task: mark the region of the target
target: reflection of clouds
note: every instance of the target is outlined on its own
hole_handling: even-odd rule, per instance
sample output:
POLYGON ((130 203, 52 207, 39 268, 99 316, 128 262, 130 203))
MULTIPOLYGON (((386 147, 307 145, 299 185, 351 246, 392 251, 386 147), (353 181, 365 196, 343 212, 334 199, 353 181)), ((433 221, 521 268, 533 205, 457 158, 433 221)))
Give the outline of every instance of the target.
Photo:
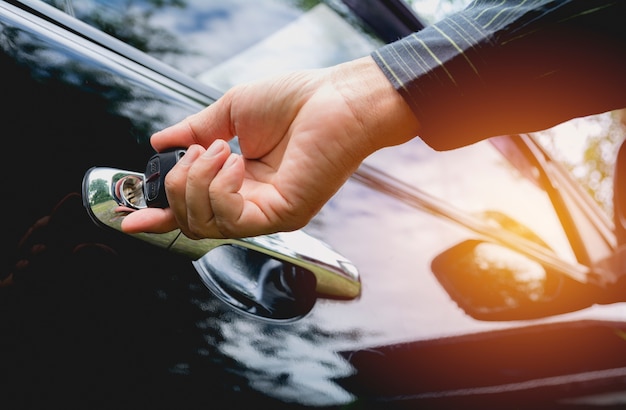
POLYGON ((217 64, 266 37, 296 18, 302 12, 289 4, 279 1, 264 1, 262 5, 256 4, 252 7, 250 2, 245 0, 230 0, 226 2, 219 0, 189 0, 185 8, 181 9, 169 9, 165 12, 154 16, 154 21, 159 27, 163 27, 173 33, 180 33, 182 43, 186 45, 190 53, 185 58, 173 57, 172 64, 193 75, 217 64))
POLYGON ((87 43, 78 42, 73 44, 73 48, 68 48, 67 39, 60 36, 51 36, 44 42, 28 33, 20 31, 1 34, 7 39, 3 42, 3 47, 10 47, 17 52, 13 58, 24 61, 33 67, 32 75, 43 81, 59 82, 79 86, 84 95, 102 96, 107 100, 108 110, 124 117, 133 119, 135 136, 139 140, 146 138, 152 132, 179 119, 191 110, 197 110, 197 102, 184 98, 169 87, 163 86, 158 90, 162 93, 155 95, 154 89, 148 90, 144 85, 146 72, 121 64, 118 56, 103 50, 94 51, 87 43), (167 101, 167 110, 164 110, 164 101, 167 101))
POLYGON ((306 319, 298 324, 283 327, 267 326, 262 322, 243 319, 236 319, 229 323, 224 322, 221 330, 225 340, 219 347, 225 355, 236 359, 246 368, 247 378, 253 388, 266 394, 287 401, 316 406, 335 405, 352 401, 352 396, 334 383, 333 379, 344 377, 352 372, 351 366, 330 347, 323 334, 316 334, 315 329, 309 329, 306 319))
POLYGON ((199 76, 200 80, 224 91, 237 83, 249 81, 287 71, 330 66, 369 54, 378 44, 355 29, 326 5, 319 4, 297 20, 251 47, 199 76))
POLYGON ((470 0, 412 0, 410 3, 413 9, 418 15, 429 23, 434 23, 442 19, 448 15, 465 8, 469 4, 470 0))

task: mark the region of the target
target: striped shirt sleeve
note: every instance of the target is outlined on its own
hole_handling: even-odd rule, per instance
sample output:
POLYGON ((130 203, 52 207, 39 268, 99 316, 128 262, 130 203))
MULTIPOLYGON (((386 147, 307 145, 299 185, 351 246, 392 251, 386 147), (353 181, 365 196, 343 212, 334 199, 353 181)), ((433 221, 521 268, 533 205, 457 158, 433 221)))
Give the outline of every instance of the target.
POLYGON ((389 80, 410 106, 422 125, 421 138, 437 149, 452 149, 490 136, 543 129, 574 117, 601 112, 626 106, 626 37, 625 32, 626 1, 574 0, 478 0, 471 3, 466 9, 420 31, 374 51, 372 56, 389 80))

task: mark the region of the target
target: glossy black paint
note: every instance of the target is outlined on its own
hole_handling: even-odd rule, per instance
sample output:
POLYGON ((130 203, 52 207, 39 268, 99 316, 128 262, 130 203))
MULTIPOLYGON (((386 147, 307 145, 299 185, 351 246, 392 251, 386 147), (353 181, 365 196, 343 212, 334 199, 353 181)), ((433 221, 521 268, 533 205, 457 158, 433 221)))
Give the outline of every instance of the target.
POLYGON ((0 94, 7 103, 2 108, 3 149, 15 160, 3 162, 4 197, 10 209, 3 223, 4 240, 11 245, 3 255, 2 273, 14 273, 15 286, 0 288, 0 377, 2 409, 77 408, 102 409, 117 408, 232 408, 252 405, 273 408, 441 408, 460 407, 501 408, 514 403, 520 408, 550 408, 567 407, 557 399, 624 390, 626 341, 623 313, 565 318, 553 318, 526 324, 506 321, 486 324, 468 317, 434 285, 433 273, 420 264, 450 244, 448 230, 463 238, 474 238, 476 234, 420 210, 420 221, 401 221, 406 230, 424 229, 437 252, 412 246, 405 238, 387 237, 389 232, 405 232, 385 225, 387 214, 406 215, 416 211, 370 187, 352 180, 311 230, 319 230, 359 258, 365 271, 363 299, 353 304, 325 303, 301 322, 279 326, 238 315, 210 293, 188 260, 125 236, 99 229, 87 216, 78 195, 84 171, 98 164, 140 171, 153 151, 147 142, 151 133, 211 103, 215 96, 193 89, 193 80, 177 81, 121 56, 116 50, 91 44, 85 37, 66 35, 63 28, 0 4, 0 94), (354 206, 355 219, 346 221, 331 213, 337 208, 354 206), (405 306, 398 287, 416 292, 405 306), (392 323, 389 328, 372 330, 361 323, 392 323), (342 236, 347 229, 358 233, 353 236, 342 236), (336 393, 334 384, 346 390, 336 393))
MULTIPOLYGON (((341 382, 381 406, 389 405, 395 408, 514 408, 529 408, 550 409, 569 408, 566 401, 558 402, 571 396, 572 390, 584 390, 590 395, 603 392, 612 377, 624 377, 626 372, 612 369, 626 365, 626 356, 618 353, 623 349, 623 341, 615 337, 622 323, 585 322, 587 323, 540 325, 519 329, 498 331, 489 334, 460 336, 432 342, 417 342, 344 353, 359 371, 341 382), (428 377, 414 378, 414 374, 428 374, 428 377), (563 376, 563 369, 572 376, 563 376), (448 366, 457 370, 451 373, 448 366)), ((598 400, 597 408, 615 409, 621 408, 621 404, 598 400)), ((572 408, 587 408, 584 404, 571 404, 572 408)))
POLYGON ((117 64, 111 55, 93 55, 90 47, 62 39, 3 10, 0 22, 2 79, 0 89, 5 103, 2 118, 5 149, 17 162, 4 162, 5 200, 12 209, 3 223, 4 238, 15 249, 3 254, 3 272, 13 272, 16 286, 0 289, 1 330, 0 349, 4 357, 1 368, 2 408, 43 408, 51 405, 72 408, 173 408, 187 403, 213 405, 223 400, 237 404, 231 385, 246 385, 241 377, 216 363, 211 353, 199 350, 204 338, 195 322, 208 315, 190 301, 208 294, 189 262, 119 235, 111 235, 95 226, 86 214, 78 195, 83 173, 98 162, 134 169, 152 153, 147 139, 152 131, 174 120, 171 115, 190 112, 199 106, 196 102, 173 96, 158 83, 149 81, 117 64), (203 375, 196 384, 185 375, 190 371, 179 363, 205 361, 203 375), (31 246, 39 244, 46 248, 39 254, 33 254, 31 246), (14 264, 27 260, 29 265, 18 271, 14 264))

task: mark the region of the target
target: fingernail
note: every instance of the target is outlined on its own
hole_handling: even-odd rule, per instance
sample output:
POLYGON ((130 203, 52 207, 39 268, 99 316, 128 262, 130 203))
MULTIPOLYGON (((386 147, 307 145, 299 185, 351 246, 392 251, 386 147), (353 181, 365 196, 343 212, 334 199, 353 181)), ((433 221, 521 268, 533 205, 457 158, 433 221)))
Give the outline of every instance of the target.
POLYGON ((179 164, 188 165, 192 164, 195 159, 200 155, 199 152, 198 147, 196 147, 192 145, 188 147, 186 153, 181 157, 180 158, 178 162, 179 164))
POLYGON ((224 148, 224 145, 222 140, 216 140, 211 144, 203 155, 203 156, 207 157, 211 157, 215 156, 221 152, 224 148))
POLYGON ((239 155, 232 153, 234 154, 230 154, 223 166, 223 168, 228 168, 234 165, 237 161, 239 157, 239 155))

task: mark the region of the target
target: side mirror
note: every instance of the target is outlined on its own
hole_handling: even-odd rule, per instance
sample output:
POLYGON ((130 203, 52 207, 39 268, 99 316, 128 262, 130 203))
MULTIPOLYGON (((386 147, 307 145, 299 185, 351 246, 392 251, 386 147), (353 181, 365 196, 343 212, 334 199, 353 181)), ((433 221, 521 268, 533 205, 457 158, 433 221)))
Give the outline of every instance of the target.
MULTIPOLYGON (((163 234, 140 233, 132 236, 161 248, 184 255, 190 259, 206 285, 215 295, 237 310, 256 317, 277 321, 290 321, 300 318, 308 313, 318 298, 354 299, 360 296, 361 286, 358 270, 349 260, 332 250, 325 244, 301 231, 290 232, 239 239, 213 239, 191 240, 177 230, 163 234)), ((121 232, 121 223, 126 214, 133 211, 131 201, 135 203, 141 202, 143 174, 113 168, 95 167, 87 171, 83 180, 83 203, 93 221, 102 226, 121 232)))
POLYGON ((491 321, 531 319, 570 312, 587 307, 599 300, 600 289, 589 283, 581 283, 564 274, 549 268, 523 254, 498 244, 477 240, 467 240, 443 252, 432 261, 432 270, 443 287, 457 304, 468 314, 477 319, 491 321))

